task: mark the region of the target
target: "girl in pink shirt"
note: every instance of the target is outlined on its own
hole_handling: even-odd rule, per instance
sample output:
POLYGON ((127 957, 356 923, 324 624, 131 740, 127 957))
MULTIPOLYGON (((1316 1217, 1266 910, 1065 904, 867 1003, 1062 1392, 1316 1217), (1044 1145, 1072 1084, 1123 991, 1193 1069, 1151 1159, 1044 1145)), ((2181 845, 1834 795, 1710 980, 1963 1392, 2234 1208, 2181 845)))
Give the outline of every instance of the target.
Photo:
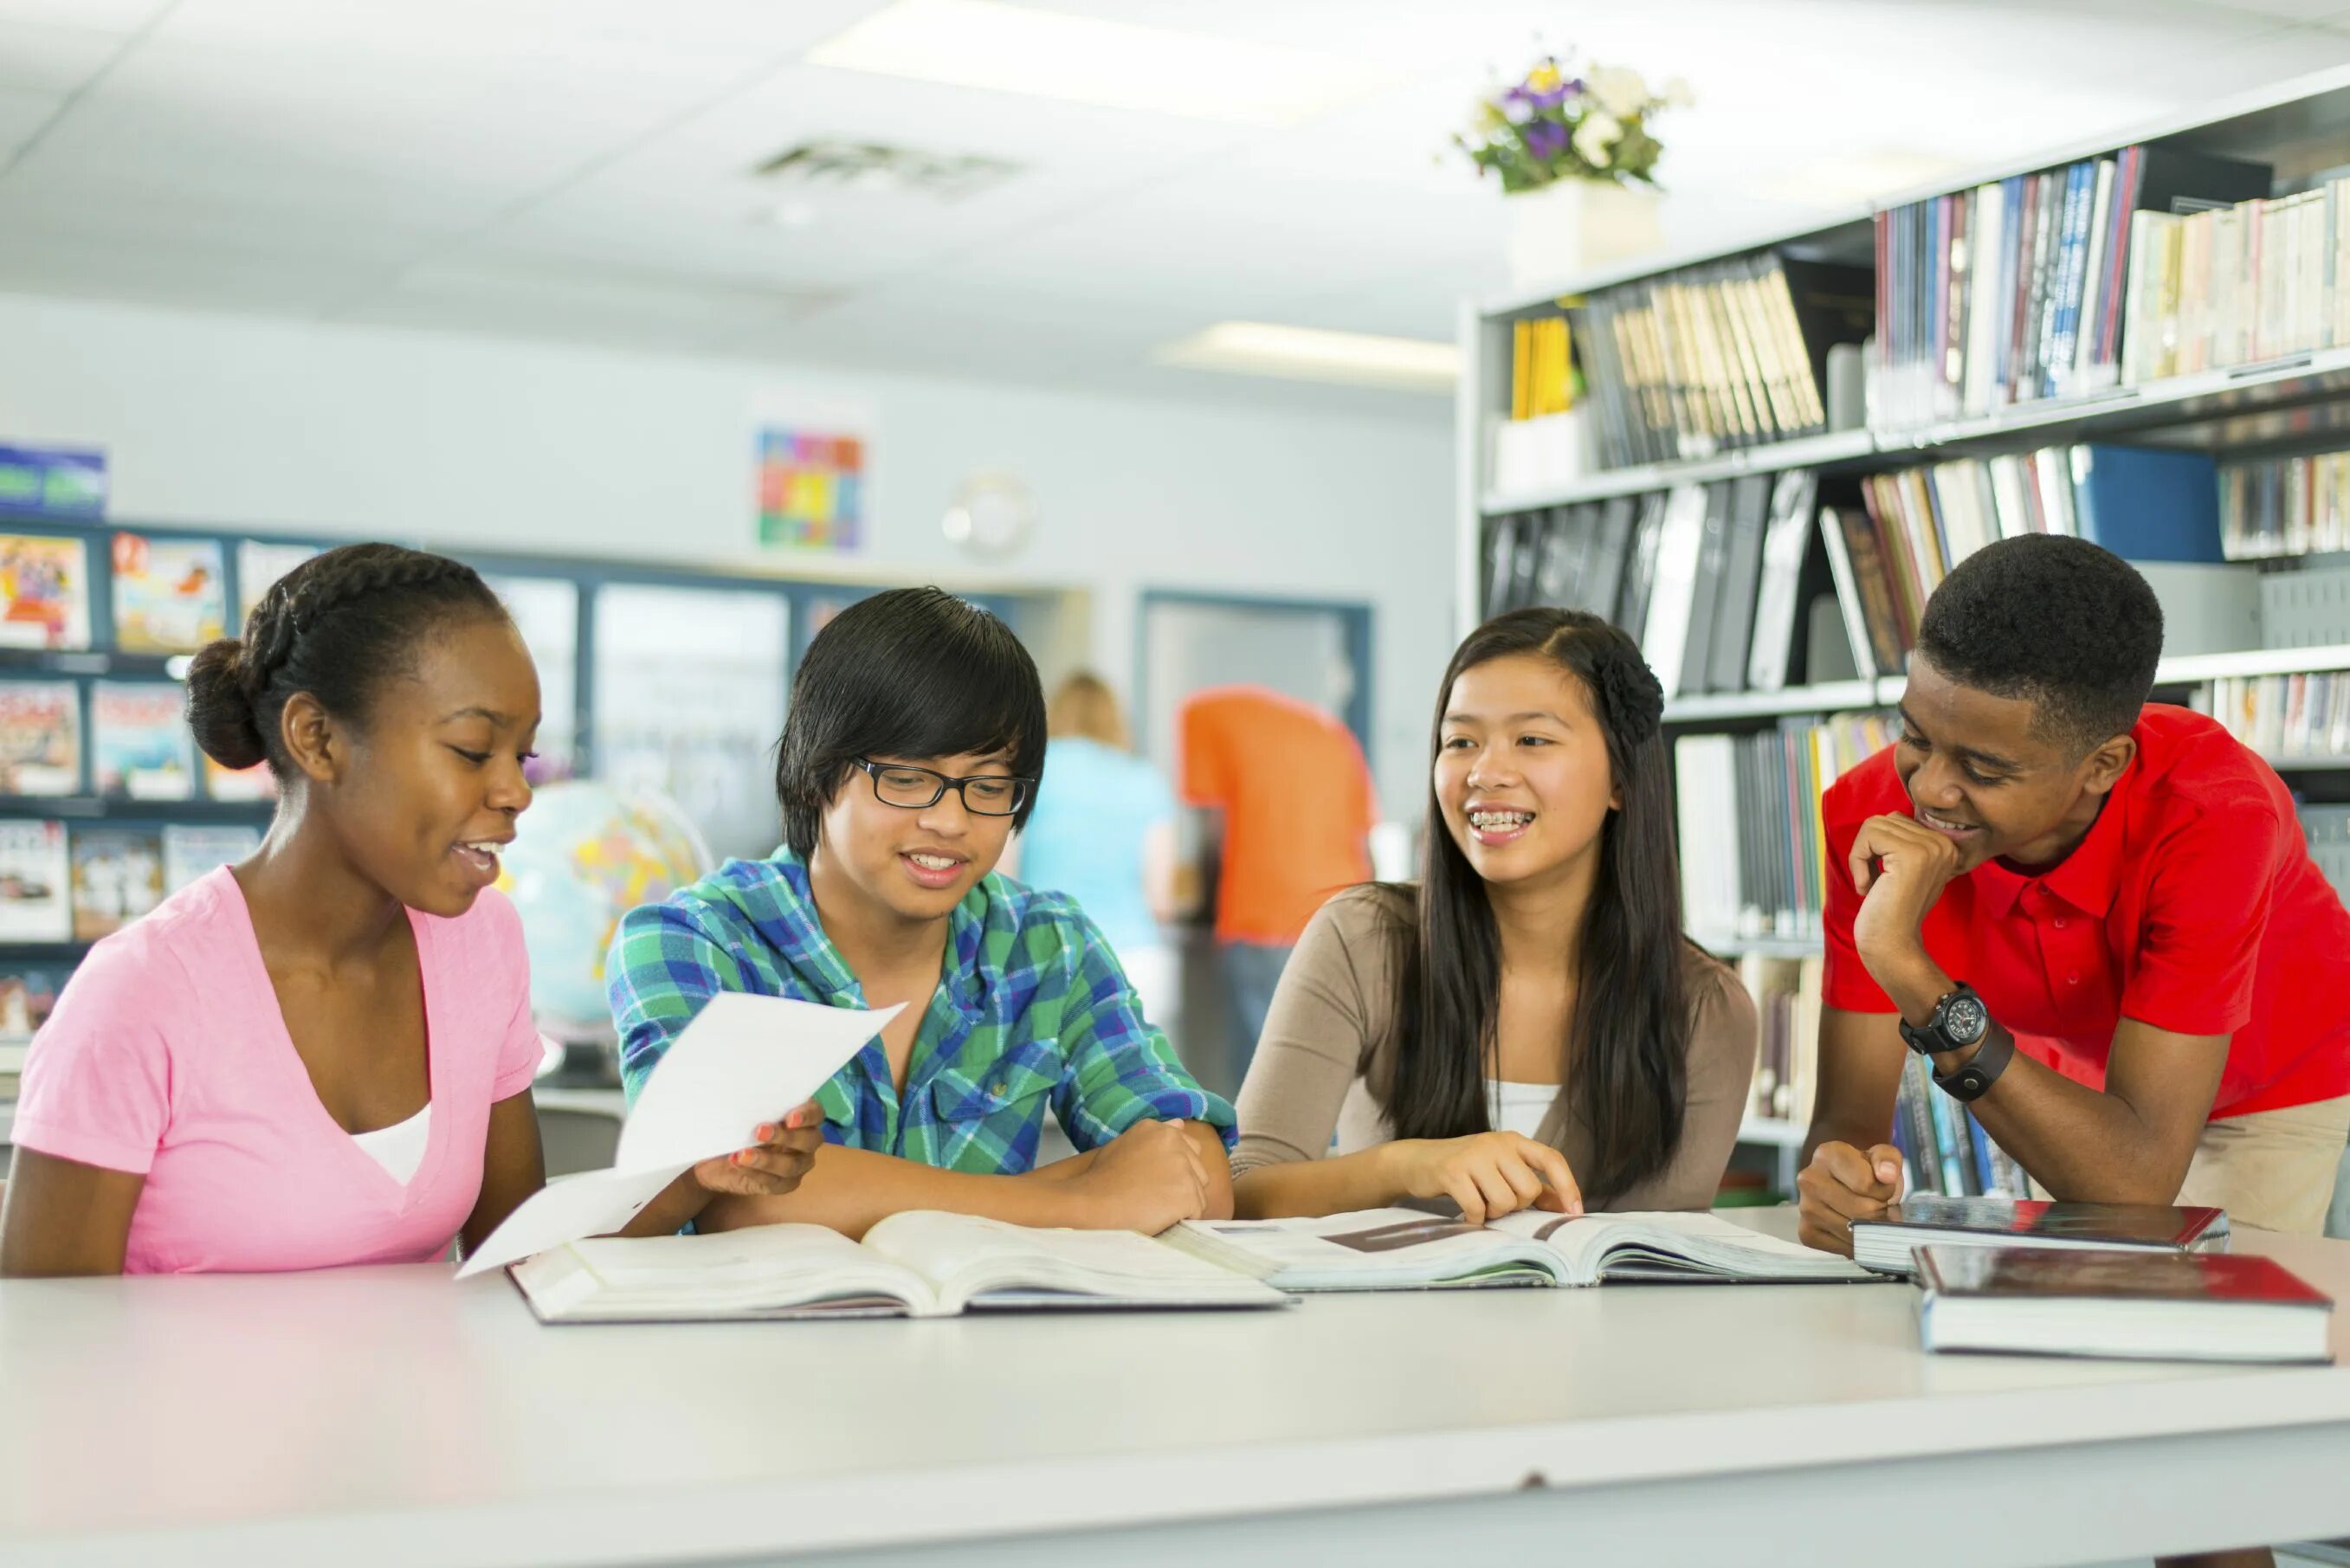
MULTIPOLYGON (((271 587, 239 639, 217 640, 197 656, 189 678, 189 719, 205 753, 231 769, 268 762, 281 790, 269 838, 250 860, 208 875, 92 950, 35 1042, 24 1073, 14 1135, 18 1152, 0 1217, 0 1274, 282 1270, 431 1260, 482 1240, 543 1182, 543 1159, 529 1086, 539 1059, 519 919, 490 885, 532 792, 522 773, 540 716, 536 670, 503 607, 470 566, 388 545, 356 545, 317 556, 271 587)), ((637 1218, 631 1234, 676 1230, 714 1192, 788 1192, 817 1147, 821 1121, 803 1106, 754 1148, 697 1167, 637 1218)))

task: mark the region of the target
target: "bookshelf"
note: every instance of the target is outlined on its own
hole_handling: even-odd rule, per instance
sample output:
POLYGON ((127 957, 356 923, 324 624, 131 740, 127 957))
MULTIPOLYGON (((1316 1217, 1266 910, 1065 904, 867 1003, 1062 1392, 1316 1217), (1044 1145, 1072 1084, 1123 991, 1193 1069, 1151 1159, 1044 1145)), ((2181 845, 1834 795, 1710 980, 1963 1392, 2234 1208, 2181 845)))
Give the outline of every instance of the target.
MULTIPOLYGON (((2146 148, 2145 159, 2241 161, 2267 166, 2272 183, 2244 221, 2254 225, 2303 192, 2321 192, 2301 205, 2324 204, 2328 269, 2335 275, 2310 319, 2345 320, 2333 303, 2350 280, 2334 262, 2350 252, 2350 183, 2326 193, 2328 182, 2350 173, 2350 69, 2337 69, 2251 92, 2191 112, 2052 148, 2038 156, 1979 169, 1965 177, 1898 194, 1869 206, 1825 213, 1784 228, 1618 264, 1529 288, 1463 302, 1460 314, 1462 369, 1456 403, 1456 620, 1463 634, 1488 613, 1488 579, 1512 554, 1504 528, 1513 519, 1547 530, 1534 551, 1545 567, 1562 533, 1581 540, 1572 550, 1604 554, 1600 522, 1573 520, 1567 509, 1633 500, 1643 506, 1661 493, 1805 470, 1818 479, 1819 493, 1813 505, 1849 508, 1870 477, 1964 459, 2004 459, 2046 449, 2085 446, 2154 449, 2231 460, 2350 452, 2350 332, 2339 327, 2304 329, 2332 342, 2171 373, 2125 378, 2129 360, 2126 338, 2132 311, 2142 307, 2123 285, 2135 281, 2129 262, 2141 254, 2139 220, 2154 210, 2150 186, 2145 211, 2116 200, 2110 231, 2127 243, 2102 262, 2085 262, 2085 291, 2106 288, 2106 309, 2118 324, 2113 379, 2057 378, 2041 397, 1977 407, 1970 386, 1954 410, 1891 396, 1887 382, 1908 309, 1920 310, 1946 337, 1929 339, 1923 357, 1933 362, 1937 342, 1976 352, 1959 322, 1962 296, 1950 293, 1948 318, 1936 319, 1956 265, 1948 249, 1949 229, 1939 232, 1921 275, 1914 251, 1903 261, 1885 236, 1897 232, 1904 211, 1968 214, 2003 211, 2012 224, 2017 210, 1970 192, 2029 188, 2043 172, 2055 188, 2068 166, 2110 161, 2127 170, 2130 148, 2146 148), (1495 474, 1495 431, 1513 412, 1513 330, 1519 323, 1572 311, 1578 328, 1576 360, 1587 377, 1615 368, 1628 387, 1636 365, 1618 337, 1586 350, 1581 328, 1621 317, 1592 310, 1592 297, 1614 289, 1616 300, 1656 301, 1659 312, 1690 308, 1661 304, 1670 290, 1693 291, 1738 275, 1741 265, 1771 257, 1866 270, 1882 280, 1920 276, 1931 285, 1916 305, 1879 288, 1877 335, 1861 352, 1874 377, 1866 420, 1772 440, 1756 432, 1792 426, 1762 416, 1748 422, 1744 444, 1681 440, 1681 458, 1599 468, 1600 455, 1640 457, 1638 444, 1607 438, 1601 398, 1579 401, 1584 457, 1568 476, 1503 484, 1495 474), (1932 271, 1937 254, 1950 264, 1946 275, 1932 271)), ((1907 682, 1897 673, 1842 680, 1831 663, 1818 680, 1804 680, 1800 651, 1794 683, 1778 690, 1722 690, 1718 659, 1712 678, 1683 682, 1664 709, 1669 738, 1721 732, 1747 736, 1824 722, 1826 716, 1887 710, 1898 702, 1907 682)), ((2209 704, 2221 683, 2308 677, 2313 699, 2324 677, 2336 686, 2350 668, 2350 630, 2318 646, 2230 649, 2166 657, 2157 674, 2158 695, 2209 704)), ((1679 319, 1665 315, 1669 332, 1696 329, 1697 340, 1714 333, 1716 348, 1729 347, 1728 375, 1734 390, 1743 351, 1752 407, 1768 414, 1760 389, 1774 372, 1756 317, 1741 318, 1732 306, 1679 319)), ((2350 753, 2300 754, 2264 746, 2265 753, 2310 800, 2342 799, 2350 788, 2350 753)), ((1817 940, 1781 935, 1711 940, 1700 930, 1694 938, 1728 960, 1798 961, 1818 956, 1817 940)), ((1783 1151, 1801 1139, 1801 1128, 1766 1118, 1749 1118, 1741 1143, 1783 1151)), ((2233 563, 2261 576, 2350 563, 2350 556, 2293 556, 2233 563)), ((1701 373, 1702 350, 1687 361, 1664 361, 1675 399, 1686 384, 1694 399, 1709 388, 1681 376, 1701 373)), ((1988 297, 2029 329, 2038 318, 2038 296, 2027 310, 2020 288, 2011 307, 1996 291, 1988 297)), ((2263 290, 2274 289, 2272 275, 2250 269, 2234 275, 2263 290)), ((1816 600, 1821 576, 1807 569, 1805 594, 1816 600)), ((1710 384, 1719 410, 1731 404, 1718 379, 1710 384)), ((1814 360, 1823 397, 1830 396, 1824 368, 1814 360)), ((2178 297, 2162 296, 2166 311, 2181 309, 2178 297)), ((1799 611, 1795 634, 1800 650, 1805 620, 1799 611)), ((1623 581, 1646 584, 1626 566, 1623 581)), ((1566 580, 1587 584, 1595 578, 1570 573, 1566 580)), ((2142 233, 2167 226, 2158 217, 2142 233)))
MULTIPOLYGON (((0 760, 24 770, 6 776, 0 810, 0 1081, 16 1070, 26 1042, 72 970, 110 924, 127 923, 189 878, 257 845, 276 812, 274 798, 254 798, 255 780, 216 774, 194 750, 184 719, 184 685, 195 643, 242 624, 242 609, 280 573, 334 542, 234 528, 16 516, 0 521, 0 537, 30 559, 68 545, 80 551, 73 585, 38 601, 78 647, 0 647, 0 760), (123 562, 143 560, 206 566, 205 612, 174 619, 173 652, 124 651, 132 622, 124 613, 123 562), (136 690, 154 700, 145 726, 177 743, 169 766, 136 775, 102 767, 100 692, 136 690), (113 856, 103 879, 83 877, 83 851, 113 856), (151 556, 125 555, 124 538, 152 545, 151 556)), ((476 551, 460 546, 448 552, 475 566, 508 606, 538 666, 546 708, 533 783, 595 777, 625 793, 669 794, 689 808, 717 855, 766 853, 775 840, 765 752, 781 724, 787 681, 808 641, 834 612, 885 586, 878 581, 810 580, 754 566, 699 569, 476 551), (683 648, 682 626, 710 647, 683 648), (712 693, 699 709, 675 694, 712 693), (715 774, 732 786, 723 796, 706 784, 715 774)), ((1062 595, 1011 590, 968 593, 1031 639, 1056 633, 1062 595)), ((26 593, 5 601, 22 634, 26 593)), ((0 1082, 1 1107, 14 1085, 0 1082)))

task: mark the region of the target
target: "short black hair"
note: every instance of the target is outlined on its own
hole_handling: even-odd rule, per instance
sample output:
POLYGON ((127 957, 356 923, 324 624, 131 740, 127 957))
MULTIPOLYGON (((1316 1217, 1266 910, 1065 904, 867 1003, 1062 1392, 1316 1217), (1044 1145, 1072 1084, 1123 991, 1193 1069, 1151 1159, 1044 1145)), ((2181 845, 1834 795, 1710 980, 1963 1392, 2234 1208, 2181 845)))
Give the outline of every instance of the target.
MULTIPOLYGON (((1040 677, 1031 656, 1008 626, 996 616, 936 587, 881 591, 842 610, 812 639, 795 675, 777 756, 775 784, 788 845, 803 860, 813 853, 820 820, 857 759, 879 754, 909 760, 1007 751, 1016 777, 1041 778, 1047 734, 1046 705, 1040 677)), ((1032 787, 1014 821, 1024 827, 1036 798, 1032 787)))
POLYGON ((1917 649, 1946 678, 2002 698, 2029 700, 2038 705, 2038 729, 2083 754, 2135 725, 2152 687, 2164 640, 2162 609, 2146 580, 2120 557, 2085 540, 2061 535, 2026 535, 1992 543, 1959 563, 1934 591, 1921 618, 1917 649))
POLYGON ((504 607, 473 567, 446 557, 380 542, 342 545, 305 561, 274 584, 250 613, 242 639, 218 639, 195 654, 188 676, 187 716, 200 748, 221 765, 237 771, 265 762, 282 779, 290 770, 280 733, 282 711, 291 696, 307 691, 336 718, 363 728, 384 681, 412 673, 420 643, 453 624, 476 618, 506 618, 504 607))

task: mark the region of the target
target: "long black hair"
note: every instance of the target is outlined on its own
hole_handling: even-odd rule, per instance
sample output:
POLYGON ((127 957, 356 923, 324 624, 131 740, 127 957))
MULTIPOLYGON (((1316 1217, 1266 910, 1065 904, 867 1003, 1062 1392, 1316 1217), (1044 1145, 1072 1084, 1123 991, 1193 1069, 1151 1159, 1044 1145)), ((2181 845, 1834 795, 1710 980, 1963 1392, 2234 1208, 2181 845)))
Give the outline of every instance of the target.
POLYGON ((265 762, 282 780, 292 774, 280 732, 283 710, 294 694, 307 692, 336 718, 363 728, 382 684, 412 671, 420 644, 451 625, 478 617, 505 618, 505 608, 472 566, 446 557, 380 542, 342 545, 305 561, 273 585, 250 614, 243 639, 216 639, 195 655, 188 677, 188 717, 198 746, 223 766, 238 771, 265 762))
MULTIPOLYGON (((1453 686, 1464 671, 1496 659, 1524 655, 1546 659, 1582 684, 1604 733, 1611 780, 1621 799, 1602 826, 1597 876, 1574 957, 1577 993, 1560 1063, 1569 1106, 1591 1135, 1591 1158, 1575 1175, 1587 1199, 1604 1202, 1666 1167, 1679 1144, 1687 1095, 1687 1048, 1695 1018, 1680 912, 1672 798, 1660 727, 1662 691, 1628 636, 1596 616, 1552 607, 1508 612, 1479 628, 1458 649, 1441 681, 1431 740, 1431 774, 1453 686)), ((1501 975, 1500 939, 1486 888, 1451 835, 1431 782, 1414 920, 1398 922, 1398 1048, 1388 1108, 1399 1138, 1446 1138, 1491 1130, 1485 1087, 1496 1048, 1501 975)))

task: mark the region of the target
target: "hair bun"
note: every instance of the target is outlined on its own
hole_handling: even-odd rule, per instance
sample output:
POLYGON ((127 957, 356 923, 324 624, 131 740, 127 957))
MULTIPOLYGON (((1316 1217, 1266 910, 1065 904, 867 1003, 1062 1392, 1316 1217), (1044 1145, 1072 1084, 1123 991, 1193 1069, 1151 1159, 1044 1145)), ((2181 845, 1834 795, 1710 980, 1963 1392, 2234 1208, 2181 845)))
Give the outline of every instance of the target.
POLYGON ((244 643, 235 639, 221 639, 210 643, 195 655, 188 674, 187 717, 197 743, 207 755, 225 768, 239 772, 265 761, 266 750, 256 722, 253 700, 247 686, 244 643))
POLYGON ((1623 641, 1612 639, 1595 663, 1604 722, 1614 730, 1627 750, 1639 745, 1659 732, 1665 697, 1660 684, 1648 665, 1623 641))

